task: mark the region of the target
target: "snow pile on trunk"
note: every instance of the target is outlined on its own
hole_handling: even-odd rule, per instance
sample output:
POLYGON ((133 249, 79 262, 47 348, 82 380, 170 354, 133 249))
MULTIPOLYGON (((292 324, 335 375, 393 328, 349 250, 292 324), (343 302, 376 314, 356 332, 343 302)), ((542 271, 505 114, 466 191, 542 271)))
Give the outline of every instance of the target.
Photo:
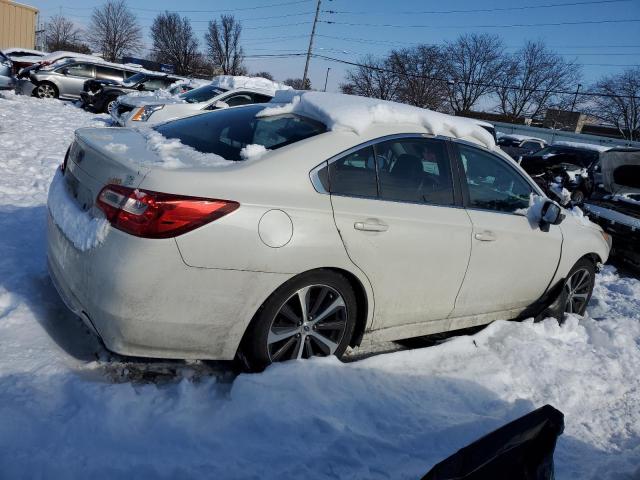
POLYGON ((259 113, 260 117, 290 113, 298 113, 320 121, 331 130, 349 130, 359 134, 374 124, 411 124, 418 125, 434 135, 440 135, 463 139, 478 143, 490 149, 496 148, 492 135, 474 121, 470 119, 452 116, 403 104, 375 99, 349 95, 318 92, 278 91, 272 102, 278 104, 285 104, 266 108, 259 113))
POLYGON ((81 251, 86 251, 97 246, 103 242, 109 232, 110 224, 105 218, 95 218, 88 212, 82 211, 67 191, 63 174, 59 169, 55 174, 49 190, 47 206, 55 223, 69 240, 81 251))
POLYGON ((279 90, 291 90, 293 88, 284 84, 260 77, 235 76, 221 75, 213 78, 211 84, 228 90, 244 88, 260 90, 267 92, 273 95, 279 90))
POLYGON ((111 142, 107 144, 106 144, 104 148, 108 151, 114 153, 123 153, 127 151, 129 147, 127 146, 128 145, 111 142))
POLYGON ((245 160, 256 160, 260 158, 270 150, 266 149, 263 145, 257 144, 249 144, 242 148, 240 152, 240 156, 245 160))
POLYGON ((611 146, 607 146, 595 144, 587 143, 576 142, 564 141, 558 141, 554 142, 552 146, 562 146, 578 148, 593 150, 599 152, 604 152, 614 147, 611 146))
POLYGON ((135 130, 146 138, 148 149, 157 155, 137 159, 138 163, 144 166, 153 166, 168 169, 174 169, 200 167, 227 166, 236 163, 213 153, 202 153, 189 146, 184 144, 178 139, 168 139, 158 132, 149 128, 140 128, 135 130))

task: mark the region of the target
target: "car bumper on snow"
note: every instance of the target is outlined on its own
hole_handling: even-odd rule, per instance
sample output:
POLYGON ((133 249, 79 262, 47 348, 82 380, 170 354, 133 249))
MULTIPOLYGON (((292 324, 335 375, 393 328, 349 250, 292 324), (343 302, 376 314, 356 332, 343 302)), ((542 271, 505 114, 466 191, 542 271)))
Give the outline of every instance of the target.
POLYGON ((8 76, 0 75, 0 90, 9 90, 14 89, 16 85, 16 81, 14 77, 8 76))
POLYGON ((108 349, 124 355, 165 358, 233 360, 243 334, 254 313, 275 287, 287 280, 289 275, 188 267, 183 261, 174 239, 155 240, 151 242, 127 234, 112 228, 102 244, 86 251, 77 250, 48 214, 48 265, 54 285, 69 308, 83 319, 102 339, 108 349))
POLYGON ((19 79, 16 83, 15 90, 16 94, 31 96, 33 92, 36 87, 37 86, 27 79, 19 79))

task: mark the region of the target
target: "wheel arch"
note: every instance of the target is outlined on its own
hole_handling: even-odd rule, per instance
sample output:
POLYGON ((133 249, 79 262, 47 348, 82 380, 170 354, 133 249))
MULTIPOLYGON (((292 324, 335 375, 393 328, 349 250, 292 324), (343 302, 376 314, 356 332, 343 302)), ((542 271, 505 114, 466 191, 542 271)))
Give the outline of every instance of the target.
POLYGON ((293 276, 280 284, 264 299, 247 324, 236 351, 240 351, 247 338, 247 334, 258 317, 258 316, 273 293, 289 282, 296 280, 300 276, 316 272, 329 271, 341 275, 347 279, 354 291, 358 308, 357 311, 356 322, 353 334, 350 340, 349 345, 353 347, 360 345, 366 329, 368 320, 370 316, 369 313, 371 303, 367 291, 362 281, 353 273, 343 268, 337 267, 318 267, 301 272, 293 276))

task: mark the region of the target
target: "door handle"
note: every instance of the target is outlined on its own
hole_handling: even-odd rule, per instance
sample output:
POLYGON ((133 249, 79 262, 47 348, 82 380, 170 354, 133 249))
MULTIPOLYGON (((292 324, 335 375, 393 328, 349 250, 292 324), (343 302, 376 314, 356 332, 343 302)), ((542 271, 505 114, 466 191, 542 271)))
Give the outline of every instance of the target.
POLYGON ((496 237, 494 233, 490 231, 485 231, 481 232, 475 233, 474 237, 476 240, 483 241, 495 241, 496 237))
POLYGON ((384 232, 388 230, 388 225, 380 223, 360 222, 354 222, 354 229, 362 231, 380 232, 384 232))

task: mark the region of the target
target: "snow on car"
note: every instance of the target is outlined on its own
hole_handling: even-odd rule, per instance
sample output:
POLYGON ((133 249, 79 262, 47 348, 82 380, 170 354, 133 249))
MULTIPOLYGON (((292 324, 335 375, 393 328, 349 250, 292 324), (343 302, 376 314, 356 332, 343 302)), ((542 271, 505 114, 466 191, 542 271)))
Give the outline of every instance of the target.
MULTIPOLYGON (((78 241, 56 217, 60 197, 50 197, 49 262, 52 278, 65 302, 99 333, 108 348, 119 353, 144 357, 232 359, 240 354, 254 370, 275 361, 343 354, 348 346, 358 346, 364 338, 394 340, 477 326, 501 318, 537 315, 546 310, 582 314, 591 295, 597 265, 606 261, 609 251, 608 237, 596 224, 581 225, 569 215, 563 223, 560 206, 546 199, 536 224, 516 211, 529 206, 531 195, 544 195, 519 167, 496 147, 491 135, 475 122, 400 104, 346 95, 279 90, 273 103, 247 106, 196 115, 160 125, 153 132, 128 129, 79 129, 51 190, 67 185, 69 199, 83 211, 78 216, 108 220, 112 227, 104 236, 92 231, 100 246, 78 241), (189 315, 185 315, 180 285, 190 285, 189 315)), ((81 221, 80 225, 103 229, 101 222, 81 221)))
POLYGON ((277 90, 287 90, 291 87, 260 77, 230 76, 221 75, 217 77, 209 84, 195 89, 176 97, 169 97, 127 96, 120 99, 112 112, 112 116, 117 124, 130 127, 135 126, 149 126, 174 119, 196 114, 205 111, 256 103, 264 103, 270 101, 277 90))
MULTIPOLYGON (((54 100, 39 100, 7 93, 0 96, 0 331, 0 469, 3 478, 120 478, 135 475, 141 478, 287 478, 302 474, 311 478, 418 478, 436 463, 477 438, 539 406, 550 403, 565 414, 566 429, 558 441, 555 459, 557 480, 580 478, 617 479, 637 477, 640 463, 640 283, 607 266, 597 275, 594 292, 584 317, 570 316, 562 326, 552 318, 539 323, 498 321, 474 336, 461 336, 433 347, 378 355, 349 364, 326 358, 274 365, 259 375, 235 375, 196 362, 162 365, 110 355, 63 305, 49 281, 46 270, 46 201, 48 187, 77 128, 102 126, 109 119, 54 100)), ((393 348, 393 344, 354 349, 349 355, 393 348)))

